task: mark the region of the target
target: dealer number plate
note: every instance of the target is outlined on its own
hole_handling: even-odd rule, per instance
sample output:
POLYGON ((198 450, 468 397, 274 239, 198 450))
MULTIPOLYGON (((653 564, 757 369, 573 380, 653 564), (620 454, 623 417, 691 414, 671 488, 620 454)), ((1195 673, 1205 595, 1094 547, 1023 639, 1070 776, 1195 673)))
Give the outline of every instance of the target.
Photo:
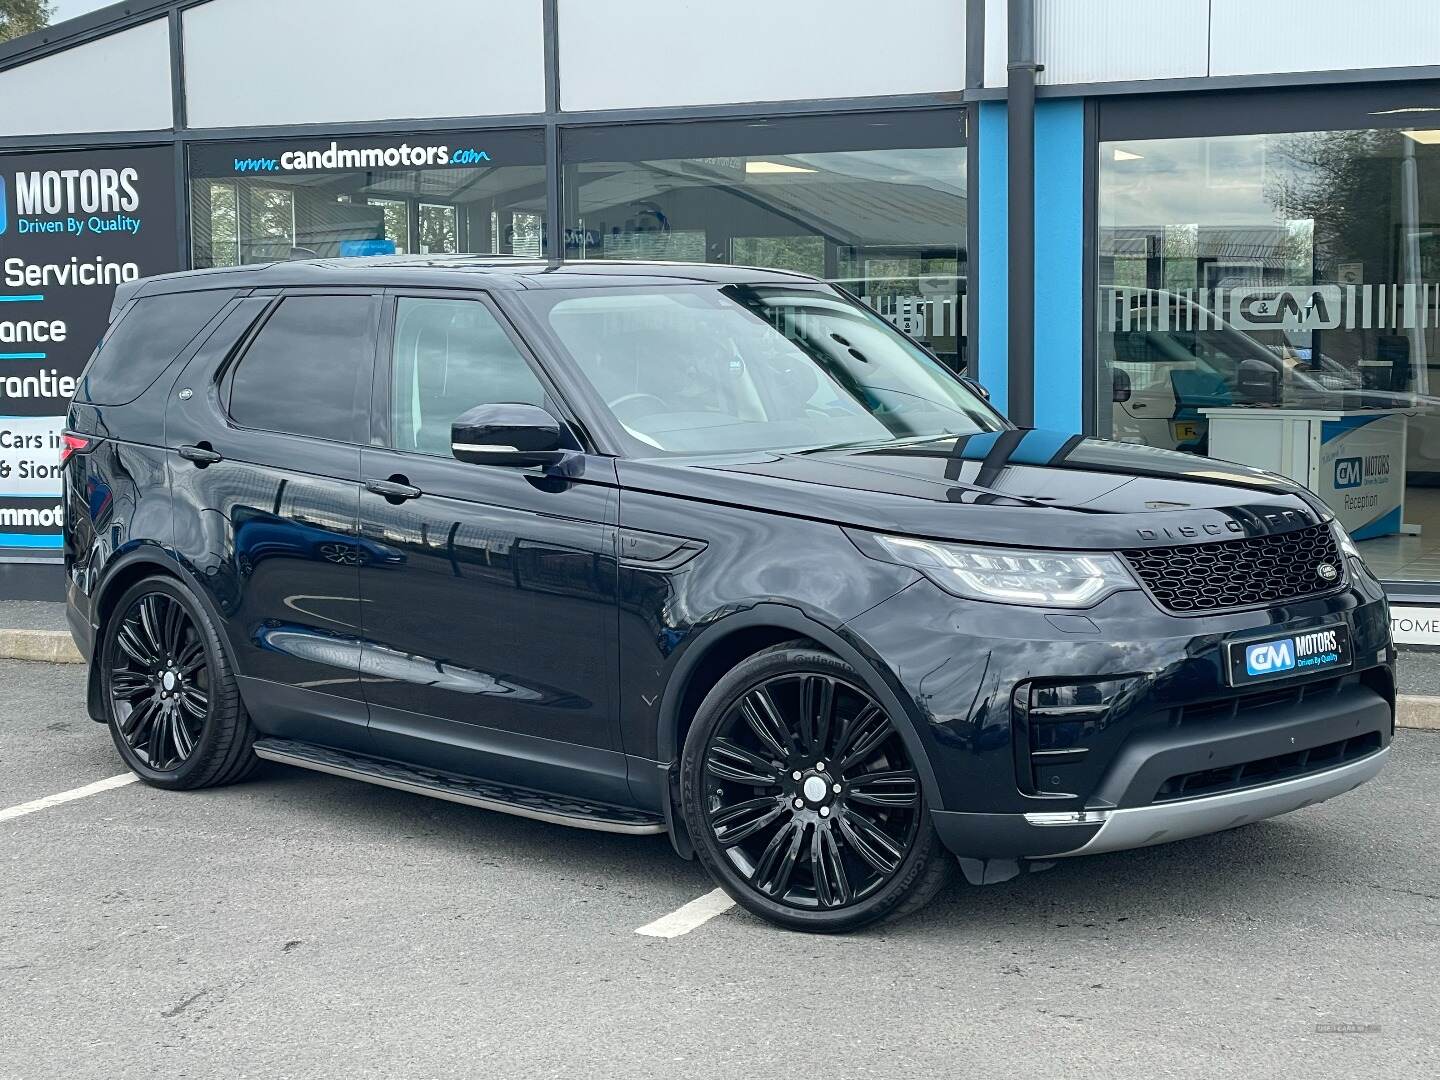
POLYGON ((1344 669, 1351 664, 1351 649, 1348 627, 1338 624, 1282 636, 1227 643, 1228 655, 1227 664, 1230 686, 1241 686, 1319 672, 1344 669))

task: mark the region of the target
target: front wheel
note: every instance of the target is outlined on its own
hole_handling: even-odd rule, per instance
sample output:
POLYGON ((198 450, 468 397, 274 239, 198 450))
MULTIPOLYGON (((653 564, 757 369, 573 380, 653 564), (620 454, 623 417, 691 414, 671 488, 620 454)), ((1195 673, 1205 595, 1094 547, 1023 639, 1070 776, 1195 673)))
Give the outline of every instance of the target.
POLYGON ((96 655, 108 727, 124 763, 145 782, 162 788, 191 789, 233 783, 248 774, 257 762, 252 750, 255 733, 239 697, 238 688, 214 625, 203 609, 173 579, 157 576, 136 583, 119 598, 102 630, 101 645, 96 655))
POLYGON ((774 647, 750 657, 721 679, 703 701, 685 743, 681 765, 681 794, 687 826, 702 862, 725 891, 748 910, 783 927, 814 932, 843 932, 921 909, 943 885, 953 864, 931 823, 918 768, 892 720, 848 664, 821 650, 796 644, 774 647))

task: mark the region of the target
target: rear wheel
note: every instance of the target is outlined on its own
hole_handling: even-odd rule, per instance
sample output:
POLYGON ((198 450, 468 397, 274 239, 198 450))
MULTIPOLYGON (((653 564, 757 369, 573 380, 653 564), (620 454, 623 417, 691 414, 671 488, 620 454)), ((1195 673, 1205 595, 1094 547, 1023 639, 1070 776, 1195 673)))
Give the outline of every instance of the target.
POLYGON ((699 708, 682 755, 681 788, 687 825, 701 859, 722 887, 747 909, 781 926, 815 932, 842 932, 918 910, 941 888, 953 864, 931 823, 918 769, 889 714, 865 688, 856 672, 836 656, 813 648, 784 644, 749 657, 718 683, 699 708))
POLYGON ((166 577, 151 577, 135 584, 122 595, 102 630, 101 647, 97 654, 107 723, 116 746, 127 766, 146 782, 163 788, 188 789, 222 785, 240 780, 252 770, 257 760, 251 750, 256 735, 242 704, 229 663, 210 618, 178 584, 166 577))

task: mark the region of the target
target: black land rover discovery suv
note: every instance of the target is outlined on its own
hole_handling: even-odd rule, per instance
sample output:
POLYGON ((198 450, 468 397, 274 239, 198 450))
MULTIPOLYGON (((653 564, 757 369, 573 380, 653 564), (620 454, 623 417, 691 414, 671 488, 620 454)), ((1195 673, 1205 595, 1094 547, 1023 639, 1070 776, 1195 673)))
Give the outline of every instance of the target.
POLYGON ((733 267, 445 258, 299 262, 155 278, 125 286, 68 417, 65 544, 70 625, 90 663, 89 705, 130 769, 156 787, 189 789, 241 780, 259 757, 550 822, 623 833, 665 833, 750 911, 797 930, 840 931, 920 907, 958 859, 973 881, 998 881, 1044 861, 1177 839, 1277 815, 1348 791, 1383 767, 1394 721, 1393 655, 1383 592, 1323 504, 1285 479, 1213 460, 1010 425, 967 383, 847 294, 804 276, 733 267))

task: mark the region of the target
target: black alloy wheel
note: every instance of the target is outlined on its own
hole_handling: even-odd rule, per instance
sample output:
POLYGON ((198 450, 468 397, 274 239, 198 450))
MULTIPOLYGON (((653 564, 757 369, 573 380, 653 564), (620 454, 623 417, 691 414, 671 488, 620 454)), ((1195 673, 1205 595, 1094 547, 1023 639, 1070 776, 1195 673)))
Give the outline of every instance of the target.
POLYGON ((751 658, 725 678, 705 701, 687 743, 681 783, 691 834, 711 872, 736 899, 763 917, 797 928, 824 931, 851 929, 923 905, 944 880, 943 869, 953 862, 940 847, 926 808, 920 773, 892 719, 847 666, 829 653, 783 646, 751 658))
POLYGON ((150 578, 132 587, 120 598, 103 630, 98 661, 107 721, 116 745, 127 765, 145 781, 161 787, 192 788, 232 782, 247 774, 256 762, 250 749, 255 737, 212 624, 193 600, 169 578, 150 578))
POLYGON ((107 673, 108 691, 119 733, 139 761, 155 771, 172 771, 190 757, 203 730, 209 710, 209 674, 204 645, 197 628, 176 598, 154 591, 136 598, 122 615, 116 637, 117 652, 107 673))

